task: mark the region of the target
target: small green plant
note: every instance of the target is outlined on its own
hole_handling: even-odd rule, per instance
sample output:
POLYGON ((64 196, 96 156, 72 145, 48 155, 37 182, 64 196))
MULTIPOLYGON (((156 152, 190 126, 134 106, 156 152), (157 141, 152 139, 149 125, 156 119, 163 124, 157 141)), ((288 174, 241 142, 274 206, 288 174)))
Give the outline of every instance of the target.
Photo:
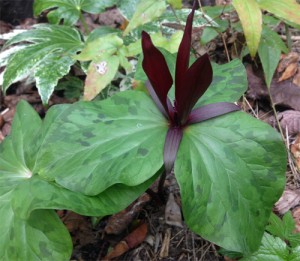
POLYGON ((149 78, 151 85, 147 84, 150 95, 139 91, 123 91, 101 101, 83 101, 72 104, 52 106, 43 121, 25 101, 19 103, 13 123, 11 135, 0 144, 0 213, 2 220, 0 227, 0 258, 6 260, 30 260, 34 259, 61 260, 69 259, 72 250, 70 237, 53 209, 68 209, 83 215, 104 216, 122 210, 142 193, 159 177, 173 170, 180 188, 183 212, 187 224, 191 229, 205 238, 227 249, 248 255, 258 249, 273 206, 283 191, 285 183, 286 151, 279 134, 268 125, 238 110, 234 103, 245 91, 248 85, 245 70, 240 60, 236 60, 224 65, 211 64, 207 55, 202 56, 189 66, 192 24, 195 6, 188 18, 177 56, 166 51, 157 49, 146 32, 142 33, 143 65, 146 75, 137 68, 140 79, 149 78))

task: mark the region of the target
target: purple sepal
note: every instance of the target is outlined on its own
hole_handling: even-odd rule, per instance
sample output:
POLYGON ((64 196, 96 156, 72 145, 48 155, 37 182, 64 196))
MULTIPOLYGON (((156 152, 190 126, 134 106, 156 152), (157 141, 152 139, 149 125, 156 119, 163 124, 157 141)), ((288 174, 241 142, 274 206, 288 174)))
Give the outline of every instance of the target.
POLYGON ((166 171, 167 174, 171 172, 174 165, 174 164, 179 147, 183 134, 183 132, 181 128, 174 127, 176 128, 169 128, 168 132, 167 133, 165 142, 164 147, 164 163, 166 171))
POLYGON ((197 123, 217 117, 231 112, 238 111, 240 110, 240 107, 233 103, 225 102, 220 102, 216 103, 205 105, 193 110, 190 114, 188 119, 187 124, 192 124, 197 123))

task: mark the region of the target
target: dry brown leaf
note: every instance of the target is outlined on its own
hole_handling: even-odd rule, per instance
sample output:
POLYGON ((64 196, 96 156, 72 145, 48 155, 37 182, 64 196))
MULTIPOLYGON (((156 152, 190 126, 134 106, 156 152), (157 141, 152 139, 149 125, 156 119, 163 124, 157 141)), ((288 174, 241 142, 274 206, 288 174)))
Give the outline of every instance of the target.
POLYGON ((296 74, 298 67, 298 62, 294 62, 296 63, 292 63, 287 66, 287 68, 286 68, 281 76, 278 81, 279 82, 286 80, 292 77, 296 74))
POLYGON ((113 249, 104 259, 105 260, 110 260, 113 258, 118 257, 127 252, 127 251, 136 247, 143 242, 146 237, 148 231, 147 224, 144 223, 134 230, 121 241, 116 245, 113 249))
POLYGON ((296 232, 300 233, 300 207, 296 207, 294 210, 293 208, 292 215, 295 221, 296 232))
POLYGON ((106 226, 104 231, 108 234, 113 234, 117 235, 124 231, 137 215, 142 209, 145 204, 150 201, 150 196, 146 193, 144 193, 144 194, 131 204, 124 210, 114 215, 109 218, 106 226))
POLYGON ((300 171, 300 132, 299 130, 299 134, 298 134, 296 139, 294 143, 294 144, 291 145, 291 153, 293 154, 295 161, 296 166, 299 171, 300 171))
POLYGON ((175 200, 173 193, 170 193, 169 196, 166 206, 165 211, 165 219, 167 224, 170 225, 181 227, 183 227, 182 222, 182 217, 181 210, 179 206, 175 200))
POLYGON ((275 206, 275 210, 282 215, 286 213, 286 212, 300 203, 300 192, 292 190, 286 189, 280 199, 276 202, 275 206))
POLYGON ((296 86, 300 87, 300 66, 298 66, 298 71, 296 75, 294 76, 293 80, 293 84, 298 85, 296 86))
MULTIPOLYGON (((280 125, 285 134, 286 132, 287 129, 288 131, 288 135, 290 136, 294 136, 300 133, 300 113, 299 111, 287 110, 286 111, 279 113, 278 114, 278 118, 280 122, 280 125)), ((270 120, 269 119, 271 125, 276 125, 276 122, 275 117, 271 117, 270 120)))
POLYGON ((277 72, 281 73, 282 72, 291 64, 293 63, 297 63, 299 60, 299 54, 295 52, 291 52, 287 55, 282 55, 282 58, 277 68, 277 72))

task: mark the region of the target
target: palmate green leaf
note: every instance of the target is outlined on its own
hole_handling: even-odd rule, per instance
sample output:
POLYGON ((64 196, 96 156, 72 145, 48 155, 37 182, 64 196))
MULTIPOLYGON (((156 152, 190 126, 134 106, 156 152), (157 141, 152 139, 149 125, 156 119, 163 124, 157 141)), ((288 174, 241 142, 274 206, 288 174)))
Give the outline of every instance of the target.
POLYGON ((167 6, 165 0, 144 0, 140 2, 139 2, 135 9, 136 10, 134 14, 126 28, 124 32, 124 36, 128 34, 131 31, 141 25, 152 21, 157 18, 161 16, 166 9, 167 6))
POLYGON ((285 174, 286 159, 285 148, 279 134, 269 126, 242 112, 235 112, 187 127, 180 145, 175 164, 175 175, 180 187, 183 211, 186 223, 194 232, 224 248, 235 252, 248 253, 255 251, 259 246, 264 230, 269 218, 273 205, 280 196, 283 191, 285 183, 285 174))
POLYGON ((252 57, 254 57, 257 51, 260 40, 262 28, 262 14, 258 4, 257 4, 256 0, 249 0, 245 1, 237 0, 233 0, 232 4, 235 8, 237 12, 241 22, 249 50, 252 57))
POLYGON ((111 7, 117 3, 117 0, 103 0, 99 1, 91 0, 35 0, 33 8, 34 8, 34 15, 37 16, 43 12, 43 11, 50 10, 47 15, 49 22, 55 24, 59 24, 62 20, 65 25, 71 25, 75 24, 78 20, 82 11, 84 11, 95 14, 103 12, 107 7, 111 7))
POLYGON ((3 90, 6 91, 10 85, 33 73, 39 93, 44 104, 47 103, 59 79, 69 72, 70 68, 76 61, 72 56, 81 49, 83 44, 80 35, 77 30, 69 27, 56 25, 39 25, 34 29, 23 33, 16 36, 7 42, 6 46, 24 41, 29 42, 27 46, 18 51, 10 57, 3 78, 3 90))
POLYGON ((12 133, 0 145, 0 214, 1 218, 0 231, 0 260, 69 260, 72 249, 72 243, 68 232, 56 214, 53 209, 68 209, 84 215, 97 216, 103 216, 117 212, 125 208, 151 185, 159 173, 138 186, 130 187, 120 184, 114 185, 95 197, 91 197, 68 190, 54 183, 40 177, 33 169, 36 158, 35 154, 43 141, 42 137, 46 134, 52 121, 58 117, 69 105, 56 106, 47 116, 47 120, 41 129, 42 122, 37 113, 27 103, 22 101, 18 105, 12 127, 12 133))
POLYGON ((300 23, 300 15, 299 17, 300 9, 300 4, 297 3, 296 0, 286 0, 282 1, 266 0, 256 0, 260 7, 260 8, 272 13, 276 16, 283 19, 299 25, 300 23))
POLYGON ((43 140, 44 144, 40 149, 36 166, 34 170, 44 177, 54 181, 68 189, 89 195, 97 195, 114 184, 120 183, 129 186, 137 186, 152 177, 163 165, 163 150, 164 140, 168 127, 167 122, 156 107, 151 98, 142 92, 134 91, 126 91, 115 95, 111 98, 102 101, 92 102, 81 102, 73 104, 65 110, 48 126, 43 140))

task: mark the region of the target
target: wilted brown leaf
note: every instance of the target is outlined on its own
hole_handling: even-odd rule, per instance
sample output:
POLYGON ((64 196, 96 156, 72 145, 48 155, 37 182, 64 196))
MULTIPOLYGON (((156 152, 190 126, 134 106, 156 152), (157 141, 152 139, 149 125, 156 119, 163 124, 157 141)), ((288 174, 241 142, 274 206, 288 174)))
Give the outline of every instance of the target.
POLYGON ((143 242, 146 237, 148 231, 147 224, 144 223, 134 230, 121 241, 116 245, 113 249, 104 259, 105 260, 110 260, 114 258, 118 257, 127 252, 127 251, 136 247, 143 242))
POLYGON ((300 207, 296 207, 294 210, 293 208, 292 215, 295 221, 296 232, 300 233, 300 207))
MULTIPOLYGON (((291 145, 291 153, 293 154, 295 161, 296 166, 299 171, 300 171, 300 132, 299 130, 299 134, 298 134, 296 139, 294 143, 294 144, 291 145)), ((300 125, 300 120, 299 122, 299 127, 300 125)))
POLYGON ((296 75, 294 76, 293 80, 293 84, 298 85, 296 86, 300 87, 300 66, 298 66, 298 71, 296 75))
POLYGON ((144 194, 131 204, 124 210, 110 217, 105 228, 105 232, 108 234, 113 234, 117 235, 119 234, 128 227, 128 226, 133 220, 141 210, 146 203, 150 200, 150 196, 148 194, 144 193, 144 194))
POLYGON ((292 63, 287 66, 287 68, 286 68, 281 76, 278 81, 279 82, 286 80, 292 77, 296 74, 298 67, 298 62, 294 62, 296 63, 292 63))
POLYGON ((279 213, 283 215, 284 214, 289 210, 294 207, 300 203, 300 192, 292 190, 286 189, 288 190, 285 190, 280 199, 276 202, 275 206, 275 210, 279 213))
POLYGON ((295 52, 291 52, 287 55, 282 55, 282 58, 277 68, 277 72, 281 73, 282 72, 291 64, 296 63, 296 65, 299 60, 299 54, 295 52))

